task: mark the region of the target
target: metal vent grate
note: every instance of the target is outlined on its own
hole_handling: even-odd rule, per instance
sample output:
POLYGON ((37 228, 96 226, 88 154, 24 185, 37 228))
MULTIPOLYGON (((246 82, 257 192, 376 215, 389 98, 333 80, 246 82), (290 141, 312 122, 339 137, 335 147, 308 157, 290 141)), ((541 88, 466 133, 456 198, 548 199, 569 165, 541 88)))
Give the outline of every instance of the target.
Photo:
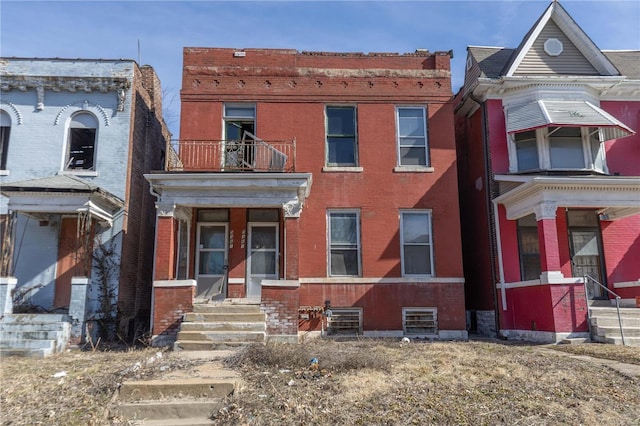
POLYGON ((432 336, 438 334, 437 308, 403 308, 403 330, 406 335, 432 336))
POLYGON ((331 308, 331 315, 328 319, 327 336, 347 335, 362 335, 362 308, 331 308))

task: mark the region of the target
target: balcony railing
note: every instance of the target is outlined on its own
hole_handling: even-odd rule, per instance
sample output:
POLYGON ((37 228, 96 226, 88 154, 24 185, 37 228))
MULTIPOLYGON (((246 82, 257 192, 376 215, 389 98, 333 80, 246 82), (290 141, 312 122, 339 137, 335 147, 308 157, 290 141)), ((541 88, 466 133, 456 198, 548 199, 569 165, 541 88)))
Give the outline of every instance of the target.
POLYGON ((212 141, 208 140, 185 140, 173 141, 167 160, 167 171, 196 171, 219 172, 257 171, 268 172, 295 172, 296 143, 295 139, 283 141, 266 141, 257 138, 253 139, 212 141))

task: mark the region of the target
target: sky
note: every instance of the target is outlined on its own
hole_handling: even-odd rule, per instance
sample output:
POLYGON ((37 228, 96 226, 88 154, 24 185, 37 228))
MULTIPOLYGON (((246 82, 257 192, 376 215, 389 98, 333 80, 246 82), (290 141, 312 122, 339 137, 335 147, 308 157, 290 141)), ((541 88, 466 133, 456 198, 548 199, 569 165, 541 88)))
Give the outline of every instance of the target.
MULTIPOLYGON (((179 120, 182 53, 184 47, 283 48, 305 51, 412 53, 418 48, 433 51, 452 51, 452 91, 457 92, 462 84, 467 45, 516 47, 549 4, 551 0, 453 1, 216 1, 207 0, 193 1, 134 0, 124 1, 60 1, 0 0, 0 57, 113 59, 126 58, 154 67, 161 81, 165 119, 175 139, 179 137, 179 120)), ((605 1, 565 0, 560 3, 601 50, 640 50, 640 1, 605 1)))

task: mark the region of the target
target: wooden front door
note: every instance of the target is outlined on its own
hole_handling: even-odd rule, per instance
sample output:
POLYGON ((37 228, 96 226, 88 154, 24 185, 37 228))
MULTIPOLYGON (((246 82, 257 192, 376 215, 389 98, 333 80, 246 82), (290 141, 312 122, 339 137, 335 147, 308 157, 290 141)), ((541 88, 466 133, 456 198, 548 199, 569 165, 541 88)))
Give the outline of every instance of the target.
POLYGON ((85 257, 88 248, 82 243, 83 238, 78 238, 78 218, 62 218, 60 226, 60 230, 58 244, 58 252, 56 272, 54 303, 54 308, 64 308, 69 307, 71 291, 71 278, 75 276, 87 276, 88 271, 85 271, 85 257))

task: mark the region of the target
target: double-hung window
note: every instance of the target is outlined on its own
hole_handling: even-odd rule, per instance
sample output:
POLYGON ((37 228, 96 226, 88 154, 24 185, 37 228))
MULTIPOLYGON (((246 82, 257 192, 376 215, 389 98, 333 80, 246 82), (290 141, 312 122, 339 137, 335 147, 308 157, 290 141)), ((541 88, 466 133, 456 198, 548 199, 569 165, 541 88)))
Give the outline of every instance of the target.
POLYGON ((67 155, 65 165, 65 170, 84 170, 91 171, 95 170, 96 139, 97 135, 98 122, 96 118, 93 114, 86 112, 80 112, 72 117, 70 123, 67 144, 67 155))
POLYGON ((398 160, 400 166, 429 166, 427 135, 426 114, 425 107, 396 107, 398 160))
POLYGON ((520 264, 521 276, 521 280, 525 281, 530 280, 539 279, 541 271, 538 230, 536 220, 534 215, 529 215, 517 220, 517 230, 520 264))
POLYGON ((361 274, 360 257, 360 237, 359 212, 354 210, 343 210, 339 211, 329 211, 328 215, 329 272, 330 276, 358 276, 361 274))
POLYGON ((434 276, 431 223, 431 211, 411 211, 401 211, 400 216, 401 260, 403 276, 434 276))
POLYGON ((11 127, 11 120, 9 116, 6 112, 0 110, 0 170, 7 170, 7 157, 9 145, 9 139, 11 127))
POLYGON ((355 106, 326 106, 326 162, 327 166, 342 167, 357 166, 358 159, 357 154, 356 112, 355 106))
POLYGON ((568 171, 578 170, 593 171, 601 173, 607 173, 603 144, 600 139, 600 129, 593 127, 550 127, 541 129, 519 132, 512 135, 512 146, 516 154, 511 158, 516 164, 511 166, 511 171, 526 172, 541 170, 568 171))

